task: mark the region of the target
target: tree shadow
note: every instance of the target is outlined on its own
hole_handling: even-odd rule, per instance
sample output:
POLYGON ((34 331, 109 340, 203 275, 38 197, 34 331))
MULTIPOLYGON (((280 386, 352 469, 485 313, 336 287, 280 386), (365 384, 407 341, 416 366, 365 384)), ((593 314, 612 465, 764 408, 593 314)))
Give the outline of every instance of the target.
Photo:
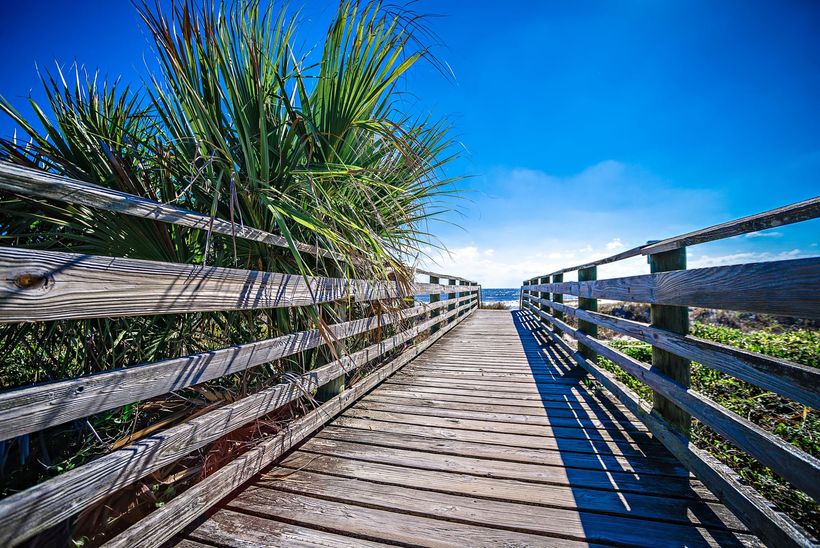
POLYGON ((585 371, 545 333, 543 324, 530 311, 512 311, 512 318, 533 375, 573 496, 579 519, 589 542, 674 546, 713 545, 727 546, 742 545, 741 539, 736 533, 746 532, 741 523, 706 490, 661 443, 654 439, 634 416, 588 382, 585 371))

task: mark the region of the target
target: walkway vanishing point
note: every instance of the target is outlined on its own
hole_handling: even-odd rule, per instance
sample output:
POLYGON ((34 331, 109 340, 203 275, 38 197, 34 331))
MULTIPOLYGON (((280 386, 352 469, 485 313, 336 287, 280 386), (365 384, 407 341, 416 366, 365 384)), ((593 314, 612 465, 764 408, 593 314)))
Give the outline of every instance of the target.
MULTIPOLYGON (((85 463, 0 500, 0 546, 67 546, 79 516, 106 509, 107 500, 136 485, 155 485, 184 458, 214 448, 219 441, 297 408, 301 411, 279 430, 253 440, 244 452, 103 539, 106 547, 201 546, 561 546, 565 545, 664 546, 738 545, 816 546, 818 541, 716 458, 689 441, 694 419, 815 501, 820 500, 820 460, 690 387, 691 362, 802 405, 806 414, 820 408, 820 369, 696 338, 688 333, 688 306, 820 320, 820 257, 688 269, 685 250, 691 246, 820 217, 820 198, 813 199, 637 247, 606 258, 523 280, 520 312, 479 310, 481 285, 459 276, 416 271, 412 282, 317 277, 0 246, 0 323, 29 323, 231 311, 305 307, 314 310, 341 310, 344 321, 208 351, 0 391, 0 440, 5 452, 25 463, 29 436, 84 424, 87 418, 269 365, 277 377, 259 391, 202 408, 200 412, 157 424, 85 463), (302 353, 351 338, 350 352, 308 370, 283 372, 281 363, 295 363, 302 353), (598 328, 652 345, 651 365, 629 357, 598 336, 598 328), (598 312, 598 299, 649 304, 650 324, 598 312), (649 274, 599 279, 597 267, 632 257, 648 259, 649 274), (651 401, 641 397, 600 365, 604 357, 642 384, 651 401)), ((76 180, 0 162, 0 190, 21 197, 99 209, 280 248, 290 246, 283 236, 76 180)), ((332 252, 298 242, 290 244, 319 261, 336 258, 332 252)))
POLYGON ((581 368, 562 351, 538 334, 532 314, 480 309, 415 360, 405 366, 282 460, 228 497, 212 515, 184 532, 182 546, 229 545, 381 546, 387 544, 434 546, 578 546, 587 543, 682 546, 754 544, 745 527, 618 403, 586 385, 581 368))

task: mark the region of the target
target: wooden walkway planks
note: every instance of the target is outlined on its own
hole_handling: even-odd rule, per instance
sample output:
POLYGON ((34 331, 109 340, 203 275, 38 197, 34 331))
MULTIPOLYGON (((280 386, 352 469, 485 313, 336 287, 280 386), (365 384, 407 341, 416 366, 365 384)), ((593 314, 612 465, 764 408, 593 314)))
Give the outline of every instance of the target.
POLYGON ((273 467, 252 480, 206 518, 187 530, 179 541, 232 546, 365 546, 382 544, 424 546, 516 546, 611 545, 678 546, 758 544, 742 525, 696 480, 622 407, 590 388, 574 362, 530 333, 526 313, 480 310, 273 467))

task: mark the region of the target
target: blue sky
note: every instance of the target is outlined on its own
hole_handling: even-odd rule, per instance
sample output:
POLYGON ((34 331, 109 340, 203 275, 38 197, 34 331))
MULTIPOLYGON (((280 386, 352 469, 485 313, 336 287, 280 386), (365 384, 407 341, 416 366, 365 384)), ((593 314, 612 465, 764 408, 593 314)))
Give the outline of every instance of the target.
MULTIPOLYGON (((415 2, 415 12, 440 14, 427 22, 441 42, 434 51, 454 69, 455 81, 444 79, 429 67, 423 67, 403 83, 405 109, 449 116, 465 154, 447 169, 450 175, 471 175, 463 184, 470 196, 449 219, 461 228, 439 223, 432 227, 453 254, 437 258, 437 268, 476 278, 488 287, 515 286, 524 278, 622 250, 635 245, 815 196, 820 193, 820 8, 817 2, 695 1, 505 2, 451 0, 415 2)), ((150 52, 130 2, 24 2, 5 8, 0 40, 15 49, 0 60, 0 93, 18 104, 38 85, 35 65, 52 66, 55 58, 67 65, 74 61, 135 83, 143 75, 150 52)), ((815 221, 690 249, 690 265, 694 266, 817 255, 820 225, 815 221)), ((313 30, 304 37, 308 46, 322 34, 335 2, 304 1, 303 16, 313 30)), ((638 259, 600 269, 601 276, 644 272, 645 261, 638 259)), ((2 119, 0 133, 8 135, 12 127, 2 119)))

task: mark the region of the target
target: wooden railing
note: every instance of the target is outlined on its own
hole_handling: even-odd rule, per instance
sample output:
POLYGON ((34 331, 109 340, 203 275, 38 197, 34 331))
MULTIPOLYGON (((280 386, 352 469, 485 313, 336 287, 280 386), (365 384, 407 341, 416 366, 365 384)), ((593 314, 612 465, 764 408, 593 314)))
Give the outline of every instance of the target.
POLYGON ((693 416, 814 499, 820 501, 820 460, 690 389, 690 360, 820 410, 820 369, 726 346, 688 335, 688 306, 723 309, 820 319, 820 257, 686 270, 686 246, 820 217, 820 197, 799 203, 657 242, 652 242, 606 258, 526 280, 521 287, 521 307, 541 320, 548 335, 649 427, 653 434, 753 530, 772 546, 809 546, 813 541, 800 527, 774 508, 721 462, 689 442, 689 426, 693 416), (597 338, 598 326, 652 345, 652 366, 641 363, 597 338), (597 312, 597 299, 650 303, 651 321, 650 325, 597 312), (597 266, 640 255, 648 256, 651 274, 609 279, 597 278, 597 266), (652 389, 654 396, 651 410, 635 393, 596 363, 596 354, 606 358, 652 389), (578 271, 578 282, 563 282, 564 273, 578 271), (578 296, 577 307, 564 304, 563 295, 578 296), (568 335, 577 341, 577 350, 570 347, 560 334, 568 335), (576 329, 564 321, 567 315, 579 321, 576 329))
MULTIPOLYGON (((253 449, 190 488, 108 543, 113 546, 146 546, 160 544, 345 407, 449 331, 477 307, 480 287, 474 282, 447 275, 428 273, 432 283, 412 283, 316 277, 4 247, 0 249, 0 322, 24 322, 216 311, 303 307, 339 301, 405 300, 395 311, 226 348, 149 363, 144 363, 76 378, 16 388, 0 393, 0 442, 246 370, 345 339, 390 327, 395 333, 367 347, 235 401, 155 433, 0 501, 0 546, 16 545, 96 504, 109 495, 216 440, 384 357, 393 350, 404 349, 379 369, 296 421, 280 434, 262 440, 253 449), (430 295, 430 303, 408 302, 418 295, 430 295)), ((281 236, 79 181, 0 163, 0 189, 18 194, 62 201, 239 237, 278 246, 288 246, 281 236)), ((297 242, 299 251, 330 258, 331 253, 297 242)))

